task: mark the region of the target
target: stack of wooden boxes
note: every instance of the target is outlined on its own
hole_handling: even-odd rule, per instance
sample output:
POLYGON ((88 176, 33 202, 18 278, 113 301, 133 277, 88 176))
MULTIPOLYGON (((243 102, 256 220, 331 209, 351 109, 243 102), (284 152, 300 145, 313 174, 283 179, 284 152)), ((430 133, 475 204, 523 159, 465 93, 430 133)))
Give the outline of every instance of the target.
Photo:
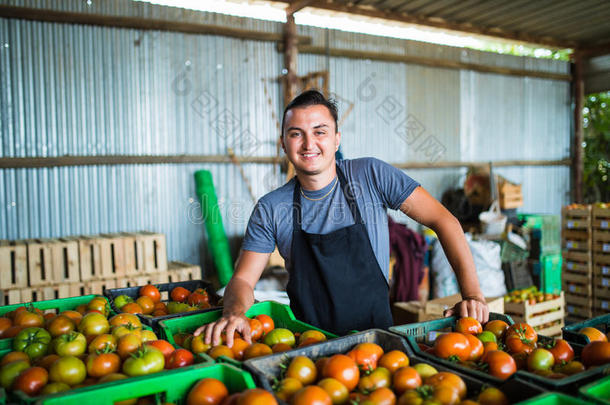
POLYGON ((0 240, 0 305, 4 305, 50 299, 63 298, 88 294, 102 294, 105 289, 202 278, 200 267, 179 262, 167 262, 165 235, 151 232, 130 233, 104 234, 93 236, 81 236, 52 239, 33 239, 13 241, 0 240))
POLYGON ((578 321, 589 319, 593 316, 593 268, 592 245, 592 217, 590 205, 571 205, 562 208, 562 237, 563 259, 562 286, 565 293, 566 309, 566 315, 569 320, 578 321))
POLYGON ((594 297, 594 306, 593 311, 595 316, 606 314, 610 312, 610 205, 606 204, 597 204, 592 208, 593 248, 593 265, 594 297))

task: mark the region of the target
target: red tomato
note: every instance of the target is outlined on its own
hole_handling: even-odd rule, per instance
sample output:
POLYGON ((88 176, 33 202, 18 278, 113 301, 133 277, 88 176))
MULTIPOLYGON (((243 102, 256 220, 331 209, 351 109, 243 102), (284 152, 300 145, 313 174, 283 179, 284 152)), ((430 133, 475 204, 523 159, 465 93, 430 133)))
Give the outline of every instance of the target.
POLYGON ((158 303, 161 302, 161 294, 157 287, 153 285, 147 285, 142 287, 141 287, 139 291, 139 296, 146 296, 150 298, 151 298, 154 303, 158 303))
POLYGON ((593 341, 586 345, 583 349, 581 355, 582 361, 584 365, 588 367, 606 364, 606 363, 610 363, 610 342, 597 341, 593 341))
POLYGON ((505 379, 509 377, 517 371, 516 361, 507 353, 499 350, 489 351, 482 359, 482 362, 488 364, 488 370, 489 374, 493 376, 501 379, 505 379))
POLYGON ((172 352, 169 358, 168 364, 166 364, 166 369, 173 369, 183 367, 194 364, 194 358, 193 354, 189 351, 185 349, 177 349, 173 352, 172 352))
POLYGON ((116 353, 91 353, 87 358, 86 363, 87 373, 90 377, 99 378, 109 374, 119 372, 121 364, 121 359, 116 353))
POLYGON ((262 325, 264 334, 266 334, 273 330, 275 326, 274 323, 273 319, 269 316, 265 314, 259 314, 254 318, 260 321, 262 325))
POLYGON ((195 385, 189 392, 187 398, 187 405, 219 405, 229 394, 225 385, 219 380, 212 378, 204 378, 195 384, 195 385))
POLYGON ((259 388, 245 390, 237 399, 237 405, 277 405, 277 401, 271 393, 259 388))
POLYGON ((492 320, 485 324, 483 330, 492 332, 496 337, 498 341, 501 341, 505 332, 509 327, 509 325, 505 322, 501 320, 492 320))
POLYGON ((476 335, 482 332, 483 330, 481 325, 475 318, 471 317, 463 317, 456 321, 455 331, 466 334, 472 334, 476 335))
POLYGON ((170 355, 175 351, 175 347, 165 340, 156 340, 152 341, 149 341, 145 342, 145 345, 152 346, 156 348, 162 352, 164 356, 167 365, 168 361, 169 363, 169 359, 170 355))
POLYGON ((538 338, 537 334, 531 326, 526 323, 516 323, 509 326, 505 333, 505 339, 511 336, 516 335, 524 339, 536 343, 538 338))
POLYGON ((419 374, 416 369, 412 367, 407 366, 397 369, 392 378, 393 380, 393 386, 396 393, 401 394, 405 391, 418 388, 422 385, 422 380, 419 374))
POLYGON ((523 338, 521 334, 512 334, 507 337, 505 341, 506 349, 512 354, 526 353, 527 354, 531 353, 536 347, 536 344, 532 341, 523 338))
POLYGON ((558 364, 562 362, 570 362, 574 357, 574 351, 570 344, 566 340, 560 339, 555 339, 551 345, 549 345, 548 350, 552 353, 556 363, 558 364))
POLYGON ((12 385, 12 390, 21 390, 27 395, 32 396, 36 396, 48 382, 48 374, 47 370, 41 367, 31 367, 21 372, 14 381, 12 385))
POLYGON ((336 354, 330 357, 324 366, 322 376, 328 378, 334 378, 345 385, 348 390, 351 391, 357 386, 360 374, 357 364, 352 358, 342 354, 336 354))
POLYGON ((332 405, 332 401, 330 396, 325 390, 318 386, 312 385, 313 386, 308 386, 301 389, 295 393, 292 399, 292 405, 332 405))
POLYGON ((263 332, 264 332, 262 323, 258 320, 259 319, 254 318, 253 319, 249 319, 248 323, 249 322, 251 337, 252 340, 259 340, 263 334, 263 332))
POLYGON ((373 370, 377 368, 377 364, 379 359, 383 356, 384 351, 380 346, 374 343, 364 342, 366 343, 361 343, 355 346, 347 355, 354 360, 358 367, 362 370, 373 370))
POLYGON ((483 356, 484 352, 484 345, 475 335, 471 334, 465 334, 465 335, 469 342, 470 350, 470 355, 468 360, 477 361, 483 356))
POLYGON ((178 302, 185 302, 187 298, 190 294, 190 291, 185 288, 181 287, 176 287, 171 291, 170 296, 173 301, 178 302))
POLYGON ((471 351, 469 342, 464 334, 455 332, 449 332, 437 337, 434 343, 434 352, 436 356, 445 359, 455 357, 462 361, 466 361, 470 357, 471 351))

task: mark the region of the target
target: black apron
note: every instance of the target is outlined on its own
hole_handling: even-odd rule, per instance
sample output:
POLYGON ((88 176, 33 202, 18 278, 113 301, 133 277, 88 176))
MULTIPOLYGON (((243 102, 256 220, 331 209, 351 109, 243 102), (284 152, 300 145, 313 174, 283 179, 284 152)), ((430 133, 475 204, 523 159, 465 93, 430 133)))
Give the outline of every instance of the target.
POLYGON ((301 221, 300 185, 296 177, 293 199, 293 228, 291 254, 291 267, 287 289, 291 308, 298 319, 328 331, 338 334, 345 334, 353 330, 364 330, 372 328, 386 329, 393 324, 389 304, 388 285, 377 261, 351 188, 340 168, 337 165, 337 176, 355 223, 327 234, 314 234, 303 231, 301 221))

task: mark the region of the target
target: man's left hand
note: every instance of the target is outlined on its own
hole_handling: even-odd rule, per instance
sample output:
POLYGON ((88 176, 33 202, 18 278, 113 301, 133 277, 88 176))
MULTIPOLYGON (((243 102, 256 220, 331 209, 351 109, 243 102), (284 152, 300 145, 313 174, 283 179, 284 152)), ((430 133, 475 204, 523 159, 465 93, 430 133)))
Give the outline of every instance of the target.
POLYGON ((484 299, 474 298, 467 297, 453 306, 453 308, 447 309, 444 313, 445 318, 454 315, 460 317, 471 317, 477 319, 482 324, 486 323, 489 319, 489 309, 484 299))

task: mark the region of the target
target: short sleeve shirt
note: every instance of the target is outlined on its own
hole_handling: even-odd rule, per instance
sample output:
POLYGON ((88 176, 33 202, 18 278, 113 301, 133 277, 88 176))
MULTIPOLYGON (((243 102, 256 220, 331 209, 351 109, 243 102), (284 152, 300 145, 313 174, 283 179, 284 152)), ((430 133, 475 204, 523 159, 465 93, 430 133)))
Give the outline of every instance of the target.
MULTIPOLYGON (((420 184, 400 170, 380 160, 373 158, 362 158, 351 160, 340 160, 336 162, 345 175, 352 188, 375 255, 384 276, 388 281, 389 265, 389 234, 387 216, 387 208, 398 209, 405 200, 420 184)), ((285 260, 287 269, 290 273, 293 223, 292 209, 295 180, 291 179, 286 184, 262 197, 257 203, 249 220, 242 249, 262 253, 272 253, 277 244, 280 253, 285 260)), ((355 223, 337 178, 327 186, 320 190, 312 191, 301 190, 309 199, 301 197, 302 229, 307 233, 326 234, 355 223)))

